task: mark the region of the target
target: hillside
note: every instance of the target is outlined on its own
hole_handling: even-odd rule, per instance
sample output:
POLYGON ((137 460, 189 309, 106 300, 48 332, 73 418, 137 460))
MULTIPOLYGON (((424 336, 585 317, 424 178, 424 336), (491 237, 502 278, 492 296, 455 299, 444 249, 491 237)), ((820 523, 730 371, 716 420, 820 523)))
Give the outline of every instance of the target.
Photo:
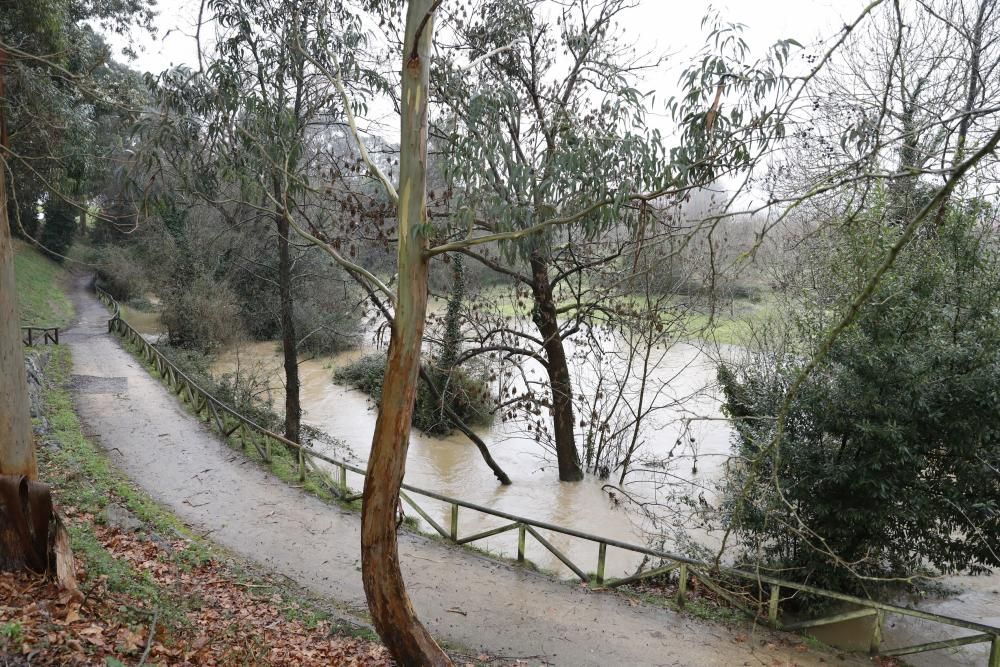
POLYGON ((69 272, 63 267, 43 255, 40 251, 26 243, 15 240, 15 276, 21 325, 66 327, 74 317, 72 304, 61 287, 68 278, 69 272))

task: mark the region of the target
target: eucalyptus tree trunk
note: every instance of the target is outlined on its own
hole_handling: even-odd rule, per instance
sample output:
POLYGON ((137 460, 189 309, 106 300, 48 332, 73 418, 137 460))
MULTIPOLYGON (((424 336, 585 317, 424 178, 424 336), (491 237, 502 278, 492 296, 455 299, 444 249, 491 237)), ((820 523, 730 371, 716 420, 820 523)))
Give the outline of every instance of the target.
POLYGON ((300 394, 300 384, 297 354, 297 340, 293 316, 292 273, 289 246, 289 224, 284 214, 275 217, 278 236, 279 259, 278 268, 278 275, 280 310, 280 320, 285 381, 285 437, 294 442, 299 442, 301 417, 300 394))
POLYGON ((530 257, 533 298, 535 302, 533 320, 541 335, 546 355, 546 369, 552 394, 552 408, 553 426, 560 482, 579 481, 584 477, 574 436, 575 423, 572 400, 572 383, 562 338, 560 334, 555 304, 548 273, 548 264, 539 252, 533 252, 530 257))
POLYGON ((398 277, 395 310, 380 405, 368 466, 363 498, 361 542, 363 583, 374 626, 398 664, 409 666, 452 664, 418 619, 406 591, 401 572, 397 546, 396 510, 405 468, 411 422, 421 362, 421 347, 427 302, 429 260, 426 254, 426 158, 428 89, 435 0, 409 0, 407 11, 401 79, 401 127, 398 217, 398 277))
MULTIPOLYGON (((26 476, 30 481, 38 478, 30 414, 27 380, 16 295, 13 246, 7 203, 6 168, 0 168, 0 474, 26 476)), ((4 75, 6 53, 0 49, 0 158, 8 159, 8 139, 4 105, 4 75)))

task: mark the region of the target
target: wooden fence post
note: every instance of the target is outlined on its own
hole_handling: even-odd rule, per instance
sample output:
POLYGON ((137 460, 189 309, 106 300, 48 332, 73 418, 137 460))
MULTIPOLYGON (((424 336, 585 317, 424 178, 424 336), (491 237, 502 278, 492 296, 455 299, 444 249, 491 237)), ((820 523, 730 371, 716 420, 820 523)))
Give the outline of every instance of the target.
POLYGON ((517 560, 519 563, 523 563, 525 559, 525 552, 526 534, 525 525, 519 522, 518 527, 518 547, 517 560))
POLYGON ((874 619, 874 625, 869 649, 870 655, 877 655, 880 648, 882 637, 882 627, 884 615, 883 610, 879 609, 876 612, 874 619))
POLYGON ((991 645, 991 649, 989 658, 988 667, 1000 667, 1000 635, 994 635, 991 645))
POLYGON ((451 537, 452 541, 457 541, 458 537, 458 516, 459 506, 453 503, 451 506, 451 522, 450 527, 451 537))
POLYGON ((684 606, 686 599, 687 577, 688 575, 686 563, 681 563, 679 567, 678 581, 678 585, 676 597, 676 601, 679 606, 684 606))
POLYGON ((607 545, 605 542, 600 542, 599 545, 598 561, 597 565, 596 582, 599 585, 604 583, 606 559, 607 545))
POLYGON ((339 468, 339 484, 342 491, 346 496, 348 490, 347 483, 347 471, 346 466, 341 465, 339 468))
POLYGON ((768 619, 771 627, 777 627, 777 619, 780 594, 780 586, 772 584, 771 586, 769 606, 768 615, 768 619))

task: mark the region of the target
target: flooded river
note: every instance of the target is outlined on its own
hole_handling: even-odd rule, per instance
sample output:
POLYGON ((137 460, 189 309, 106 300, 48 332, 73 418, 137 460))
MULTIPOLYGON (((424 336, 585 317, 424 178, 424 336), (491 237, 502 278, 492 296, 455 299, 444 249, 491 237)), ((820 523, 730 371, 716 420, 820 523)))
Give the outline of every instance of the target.
MULTIPOLYGON (((476 447, 461 433, 440 438, 413 431, 408 457, 406 479, 409 484, 525 517, 639 545, 646 545, 650 523, 615 495, 602 488, 606 482, 589 475, 582 483, 559 483, 554 459, 516 421, 495 421, 492 427, 477 430, 513 483, 502 487, 484 463, 476 447)), ((335 368, 356 359, 363 352, 353 351, 333 357, 304 361, 301 366, 303 421, 343 441, 362 463, 366 460, 376 419, 375 406, 364 393, 331 382, 335 368)), ((680 409, 662 411, 656 418, 663 430, 646 444, 643 454, 664 457, 677 439, 679 420, 693 413, 711 418, 720 416, 714 395, 699 392, 714 376, 714 364, 693 345, 678 345, 667 354, 659 372, 671 377, 684 368, 683 382, 674 382, 679 397, 695 396, 680 409)), ((692 421, 686 428, 685 454, 675 456, 676 476, 691 480, 679 485, 695 497, 710 490, 728 449, 729 431, 724 421, 711 419, 692 421), (691 474, 690 437, 698 449, 698 474, 691 474)), ((238 365, 260 365, 275 381, 275 392, 280 391, 281 358, 274 343, 251 343, 221 355, 213 368, 218 373, 232 372, 238 365)), ((542 532, 544 536, 586 572, 596 571, 597 548, 593 543, 559 534, 542 532)), ((610 547, 607 554, 606 575, 612 577, 633 572, 643 559, 639 555, 610 547)), ((507 523, 501 519, 462 509, 458 520, 461 536, 479 532, 507 523)), ((540 567, 570 577, 570 571, 554 556, 529 538, 526 556, 540 567)), ((516 556, 517 534, 510 531, 475 544, 505 556, 516 556)), ((421 498, 419 502, 442 526, 450 522, 449 508, 442 503, 421 498)), ((654 492, 639 480, 633 484, 638 494, 654 492)), ((350 476, 351 487, 360 488, 361 478, 350 476)))
MULTIPOLYGON (((514 484, 502 487, 483 462, 476 447, 460 434, 442 438, 412 432, 405 479, 411 485, 533 519, 645 546, 653 530, 648 520, 603 488, 606 483, 590 475, 581 483, 559 483, 554 459, 516 422, 497 422, 478 431, 514 484)), ((664 353, 654 376, 670 385, 661 402, 678 404, 660 411, 645 432, 644 455, 663 459, 683 435, 681 448, 661 473, 677 475, 669 493, 639 477, 627 488, 641 497, 662 501, 667 515, 676 508, 678 493, 710 506, 716 501, 714 489, 729 450, 730 428, 720 417, 718 397, 712 388, 716 362, 699 347, 680 343, 664 353)), ((343 441, 363 466, 369 449, 376 416, 375 407, 365 394, 333 383, 334 369, 359 357, 363 351, 353 351, 336 356, 304 361, 301 366, 303 421, 343 441)), ((1000 573, 989 577, 946 577, 941 583, 958 592, 946 598, 901 601, 933 612, 991 624, 1000 624, 1000 573)), ((213 369, 217 374, 256 367, 271 378, 276 405, 281 405, 281 360, 276 343, 249 343, 229 350, 218 358, 213 369)), ((882 646, 901 646, 970 633, 959 629, 950 635, 932 623, 887 615, 882 646)), ((909 664, 931 667, 985 664, 989 645, 984 644, 908 657, 909 664)), ((597 546, 591 542, 541 530, 541 534, 586 572, 596 572, 597 546)), ((816 636, 846 648, 866 649, 871 625, 868 619, 815 631, 816 636)), ((609 546, 605 573, 609 578, 633 572, 642 563, 639 555, 609 546)), ((509 522, 463 509, 459 513, 459 536, 482 532, 509 522)), ((557 558, 528 536, 526 557, 538 566, 565 576, 573 576, 557 558)), ((511 531, 476 542, 476 546, 507 557, 516 556, 517 532, 511 531)), ((718 533, 700 527, 696 511, 686 513, 685 532, 696 542, 710 548, 717 546, 718 533)), ((442 526, 450 525, 449 508, 443 503, 417 496, 418 503, 442 526)), ((352 488, 361 488, 361 477, 351 474, 347 480, 352 488)), ((678 544, 670 539, 659 545, 668 550, 678 549, 678 544)), ((596 371, 578 366, 576 373, 585 378, 596 371)))

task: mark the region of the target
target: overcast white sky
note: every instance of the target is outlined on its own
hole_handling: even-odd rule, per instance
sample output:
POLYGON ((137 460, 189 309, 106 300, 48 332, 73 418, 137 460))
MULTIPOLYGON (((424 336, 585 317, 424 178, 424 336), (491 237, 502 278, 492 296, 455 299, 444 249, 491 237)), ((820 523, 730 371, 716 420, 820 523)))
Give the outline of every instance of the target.
MULTIPOLYGON (((791 37, 803 43, 813 42, 818 37, 830 37, 849 18, 855 16, 866 2, 862 0, 743 0, 739 2, 710 2, 706 0, 640 0, 638 7, 624 16, 622 26, 635 38, 639 49, 673 53, 689 53, 698 47, 701 36, 700 21, 710 5, 719 8, 728 19, 748 25, 747 36, 755 46, 764 46, 782 38, 791 37)), ((195 65, 197 61, 194 37, 200 0, 159 0, 158 35, 155 39, 145 34, 135 34, 130 44, 142 53, 131 66, 154 73, 177 64, 195 65)), ((109 36, 109 40, 119 48, 125 44, 123 39, 109 36)))
MULTIPOLYGON (((726 19, 747 25, 745 37, 755 51, 762 50, 779 39, 794 38, 805 46, 834 36, 845 22, 854 19, 867 0, 737 0, 714 2, 707 0, 640 0, 638 7, 623 15, 621 24, 627 35, 634 38, 638 51, 677 56, 670 59, 676 64, 682 63, 702 45, 704 33, 699 23, 710 6, 718 8, 726 19)), ((130 65, 138 69, 157 72, 175 65, 197 66, 197 57, 194 37, 201 0, 158 0, 157 38, 137 33, 129 43, 141 55, 130 65)), ((667 100, 676 90, 677 69, 665 69, 646 78, 642 87, 656 92, 657 100, 667 100)), ((389 138, 395 133, 396 120, 390 116, 390 107, 377 104, 372 105, 373 118, 369 118, 373 131, 389 138)), ((126 44, 122 38, 109 34, 108 39, 118 50, 126 44)))

